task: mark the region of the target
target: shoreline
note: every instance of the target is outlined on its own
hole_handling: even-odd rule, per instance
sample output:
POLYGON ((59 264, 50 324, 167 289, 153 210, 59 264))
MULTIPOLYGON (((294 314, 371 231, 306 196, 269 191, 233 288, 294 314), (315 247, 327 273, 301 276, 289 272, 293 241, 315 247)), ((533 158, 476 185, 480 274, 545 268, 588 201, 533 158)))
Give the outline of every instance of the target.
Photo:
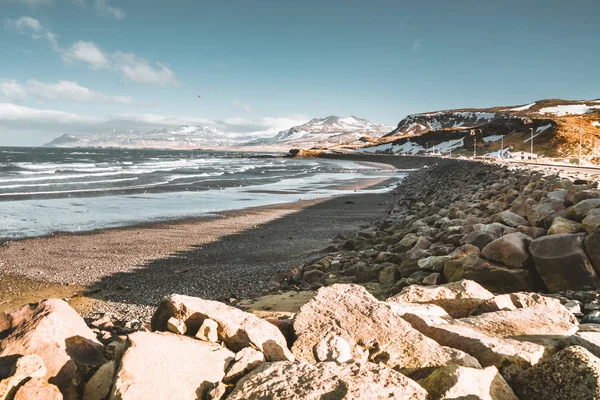
MULTIPOLYGON (((261 264, 254 279, 239 279, 241 286, 236 287, 235 279, 227 283, 210 283, 211 288, 202 288, 202 293, 193 292, 193 285, 187 285, 192 294, 215 298, 224 298, 228 296, 253 297, 265 291, 270 276, 306 261, 314 254, 325 247, 335 235, 343 231, 348 234, 385 213, 385 200, 392 190, 381 193, 353 194, 352 190, 388 185, 396 180, 392 178, 359 179, 350 187, 339 187, 350 193, 339 196, 254 207, 174 220, 142 223, 132 226, 108 228, 85 232, 65 232, 39 237, 10 240, 0 246, 0 311, 10 309, 49 297, 69 298, 73 307, 84 315, 108 313, 126 318, 144 318, 151 314, 158 295, 143 294, 144 289, 123 297, 120 292, 134 292, 130 281, 135 274, 165 264, 174 277, 200 274, 203 267, 176 267, 172 260, 202 252, 202 246, 209 248, 211 269, 209 275, 228 268, 231 275, 239 275, 252 266, 245 268, 243 258, 232 263, 224 257, 215 257, 224 241, 234 240, 240 242, 236 252, 248 250, 255 262, 261 264), (249 233, 262 227, 278 225, 277 235, 264 246, 264 240, 249 233), (277 242, 289 240, 281 237, 285 230, 290 231, 295 243, 291 246, 281 242, 279 247, 286 249, 288 254, 277 254, 277 242), (135 296, 152 297, 136 301, 135 296), (298 216, 306 213, 306 222, 298 216), (335 218, 342 219, 344 223, 335 222, 335 218)), ((149 287, 144 290, 152 292, 163 290, 160 296, 185 289, 171 282, 159 287, 149 287)), ((152 281, 152 276, 146 276, 141 280, 152 281)), ((231 256, 225 247, 224 256, 231 256)))

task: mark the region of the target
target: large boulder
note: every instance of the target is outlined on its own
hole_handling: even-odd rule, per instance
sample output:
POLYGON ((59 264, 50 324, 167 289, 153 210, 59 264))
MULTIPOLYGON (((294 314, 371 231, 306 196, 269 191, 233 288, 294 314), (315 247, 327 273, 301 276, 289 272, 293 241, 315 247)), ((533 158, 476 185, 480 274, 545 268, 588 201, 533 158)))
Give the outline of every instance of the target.
POLYGON ((565 209, 563 201, 557 200, 550 200, 536 205, 530 208, 527 212, 527 218, 531 225, 533 226, 545 228, 549 227, 552 221, 556 215, 565 209))
POLYGON ((541 283, 538 276, 527 269, 513 268, 505 267, 491 262, 485 259, 480 258, 475 255, 471 255, 458 260, 452 260, 446 263, 444 267, 444 276, 447 281, 452 282, 468 279, 478 283, 490 291, 496 293, 505 293, 517 291, 537 291, 541 289, 541 283))
POLYGON ((405 288, 398 294, 386 300, 392 302, 427 304, 431 304, 436 305, 442 308, 451 316, 457 318, 468 316, 472 310, 476 309, 482 303, 494 297, 493 294, 474 281, 464 280, 436 286, 428 286, 412 285, 405 288))
POLYGON ((123 355, 110 398, 111 400, 164 399, 202 399, 214 385, 221 381, 225 375, 225 370, 234 358, 234 353, 216 344, 205 342, 181 335, 166 333, 135 332, 128 337, 129 346, 123 355))
POLYGON ((287 347, 286 339, 277 327, 251 314, 219 302, 188 296, 173 294, 163 299, 152 318, 152 330, 166 331, 169 318, 173 317, 186 323, 188 334, 193 335, 198 331, 205 319, 211 319, 218 324, 217 334, 219 339, 223 341, 229 349, 236 352, 246 347, 251 346, 261 351, 269 361, 294 360, 293 356, 287 347))
POLYGON ((40 378, 32 378, 19 387, 12 400, 63 400, 63 395, 55 385, 51 384, 40 378))
POLYGON ((581 347, 571 346, 562 350, 538 365, 526 371, 517 378, 513 387, 519 398, 531 400, 583 400, 600 398, 600 359, 581 347))
POLYGON ((414 329, 385 303, 377 300, 361 286, 338 284, 320 289, 315 297, 301 308, 294 321, 294 330, 298 338, 291 349, 298 360, 309 362, 316 362, 315 351, 322 340, 330 334, 343 338, 350 346, 353 359, 357 361, 367 360, 378 363, 383 363, 389 367, 409 373, 426 368, 447 365, 479 366, 476 360, 463 352, 441 346, 414 329))
POLYGON ((406 314, 402 317, 414 327, 441 344, 462 350, 476 357, 482 365, 487 366, 494 365, 501 368, 511 364, 521 367, 528 367, 536 364, 549 352, 555 351, 565 338, 574 334, 578 328, 577 320, 568 310, 558 303, 551 302, 546 305, 536 305, 511 311, 490 312, 477 316, 452 320, 438 317, 413 314, 406 314))
POLYGON ((503 223, 505 225, 515 228, 519 226, 528 226, 529 222, 526 219, 515 213, 510 211, 505 211, 498 214, 492 215, 492 221, 497 222, 503 223))
POLYGON ((362 399, 385 400, 391 399, 406 400, 427 400, 427 392, 415 382, 401 374, 386 367, 368 363, 362 365, 354 363, 342 364, 334 362, 325 362, 314 364, 298 362, 277 362, 275 363, 265 363, 240 380, 227 398, 229 400, 264 399, 272 399, 291 400, 295 399, 316 400, 334 399, 338 400, 362 399))
POLYGON ((587 233, 591 234, 595 231, 600 229, 600 212, 598 213, 590 213, 582 222, 582 224, 587 233))
POLYGON ((586 251, 589 258, 592 264, 596 271, 600 271, 600 228, 591 234, 587 236, 584 242, 586 251))
POLYGON ((426 378, 419 381, 420 385, 428 391, 431 400, 454 399, 491 400, 518 400, 511 388, 499 372, 497 368, 493 366, 482 369, 478 369, 455 366, 439 367, 436 371, 426 378))
POLYGON ((580 223, 571 220, 567 218, 557 217, 553 221, 548 231, 548 235, 565 234, 573 234, 586 231, 585 230, 584 226, 580 223))
POLYGON ((530 249, 534 262, 535 267, 547 288, 552 292, 557 292, 565 290, 579 290, 586 286, 590 286, 596 288, 600 287, 600 280, 584 250, 584 234, 561 234, 542 237, 534 240, 530 245, 530 249))
POLYGON ((522 233, 517 232, 500 237, 484 247, 481 253, 485 258, 491 261, 501 263, 506 266, 516 268, 526 268, 530 266, 532 262, 528 247, 532 240, 530 237, 522 233))
POLYGON ((589 199, 581 201, 578 203, 570 207, 566 211, 566 216, 571 219, 580 222, 583 220, 590 210, 600 208, 600 198, 592 198, 594 199, 589 199))
MULTIPOLYGON (((65 399, 76 399, 79 384, 88 372, 106 362, 103 353, 103 347, 81 317, 65 301, 56 299, 49 299, 37 303, 28 305, 8 313, 0 313, 0 359, 11 356, 36 354, 42 358, 46 368, 46 373, 42 378, 56 385, 63 394, 65 399)), ((2 371, 0 366, 0 376, 6 375, 6 371, 2 371)))

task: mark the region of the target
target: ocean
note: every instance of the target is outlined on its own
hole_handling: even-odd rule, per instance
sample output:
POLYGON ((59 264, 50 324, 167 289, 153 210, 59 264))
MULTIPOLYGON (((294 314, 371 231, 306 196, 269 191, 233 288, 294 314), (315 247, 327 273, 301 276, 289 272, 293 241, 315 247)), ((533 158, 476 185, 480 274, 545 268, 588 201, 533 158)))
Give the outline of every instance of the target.
MULTIPOLYGON (((361 178, 384 178, 401 179, 401 173, 344 160, 304 159, 276 157, 262 154, 191 150, 20 148, 0 147, 0 242, 22 238, 48 235, 57 232, 85 232, 103 228, 118 227, 210 215, 216 212, 348 194, 347 184, 361 178)), ((362 189, 357 192, 389 191, 391 183, 387 186, 362 189)))

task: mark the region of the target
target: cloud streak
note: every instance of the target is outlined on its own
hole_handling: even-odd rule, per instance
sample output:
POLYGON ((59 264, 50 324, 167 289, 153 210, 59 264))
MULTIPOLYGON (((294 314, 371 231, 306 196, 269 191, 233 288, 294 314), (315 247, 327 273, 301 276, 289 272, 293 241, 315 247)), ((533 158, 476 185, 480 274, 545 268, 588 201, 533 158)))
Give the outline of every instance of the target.
POLYGON ((34 39, 46 38, 55 52, 60 53, 64 62, 71 65, 82 64, 93 70, 106 70, 119 72, 125 77, 133 82, 157 85, 158 86, 177 85, 178 81, 174 72, 164 64, 160 63, 152 64, 147 60, 133 53, 115 52, 108 52, 100 48, 96 43, 89 41, 78 41, 65 49, 60 47, 56 35, 44 27, 37 19, 27 16, 16 19, 6 19, 5 26, 9 29, 19 33, 29 35, 34 39))
POLYGON ((205 118, 193 116, 165 115, 149 113, 137 113, 115 114, 100 116, 93 116, 46 109, 38 109, 10 103, 0 103, 0 127, 15 129, 38 130, 48 133, 56 134, 56 132, 83 133, 95 133, 111 128, 122 129, 151 130, 161 128, 177 127, 183 125, 200 125, 219 128, 222 132, 231 133, 242 133, 262 131, 277 132, 305 122, 309 119, 304 117, 285 118, 285 117, 252 119, 236 118, 221 120, 210 120, 205 118))
POLYGON ((33 79, 29 79, 24 85, 13 79, 9 80, 0 81, 0 99, 7 101, 23 100, 31 97, 37 101, 54 101, 58 100, 67 101, 89 103, 96 103, 117 104, 133 106, 151 106, 155 104, 144 101, 138 101, 129 96, 113 96, 107 95, 99 91, 95 91, 81 85, 76 82, 63 80, 53 83, 46 83, 33 79))
POLYGON ((422 46, 421 39, 415 39, 413 42, 412 47, 414 51, 418 51, 421 47, 422 46))
POLYGON ((233 104, 235 107, 246 112, 252 112, 252 107, 249 105, 242 102, 238 99, 234 99, 233 104))

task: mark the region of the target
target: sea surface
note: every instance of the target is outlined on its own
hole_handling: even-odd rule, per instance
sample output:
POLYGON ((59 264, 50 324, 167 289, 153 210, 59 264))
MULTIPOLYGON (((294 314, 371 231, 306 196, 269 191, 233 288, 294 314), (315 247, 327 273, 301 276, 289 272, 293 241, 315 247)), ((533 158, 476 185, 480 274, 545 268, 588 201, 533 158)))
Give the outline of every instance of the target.
MULTIPOLYGON (((97 229, 210 215, 215 212, 341 195, 355 191, 342 188, 356 179, 385 177, 399 180, 403 176, 401 172, 340 160, 302 159, 276 157, 247 153, 180 150, 20 148, 0 147, 0 242, 13 239, 46 235, 58 232, 83 232, 97 229)), ((378 192, 390 190, 391 182, 387 187, 378 186, 361 190, 357 192, 378 192)))

